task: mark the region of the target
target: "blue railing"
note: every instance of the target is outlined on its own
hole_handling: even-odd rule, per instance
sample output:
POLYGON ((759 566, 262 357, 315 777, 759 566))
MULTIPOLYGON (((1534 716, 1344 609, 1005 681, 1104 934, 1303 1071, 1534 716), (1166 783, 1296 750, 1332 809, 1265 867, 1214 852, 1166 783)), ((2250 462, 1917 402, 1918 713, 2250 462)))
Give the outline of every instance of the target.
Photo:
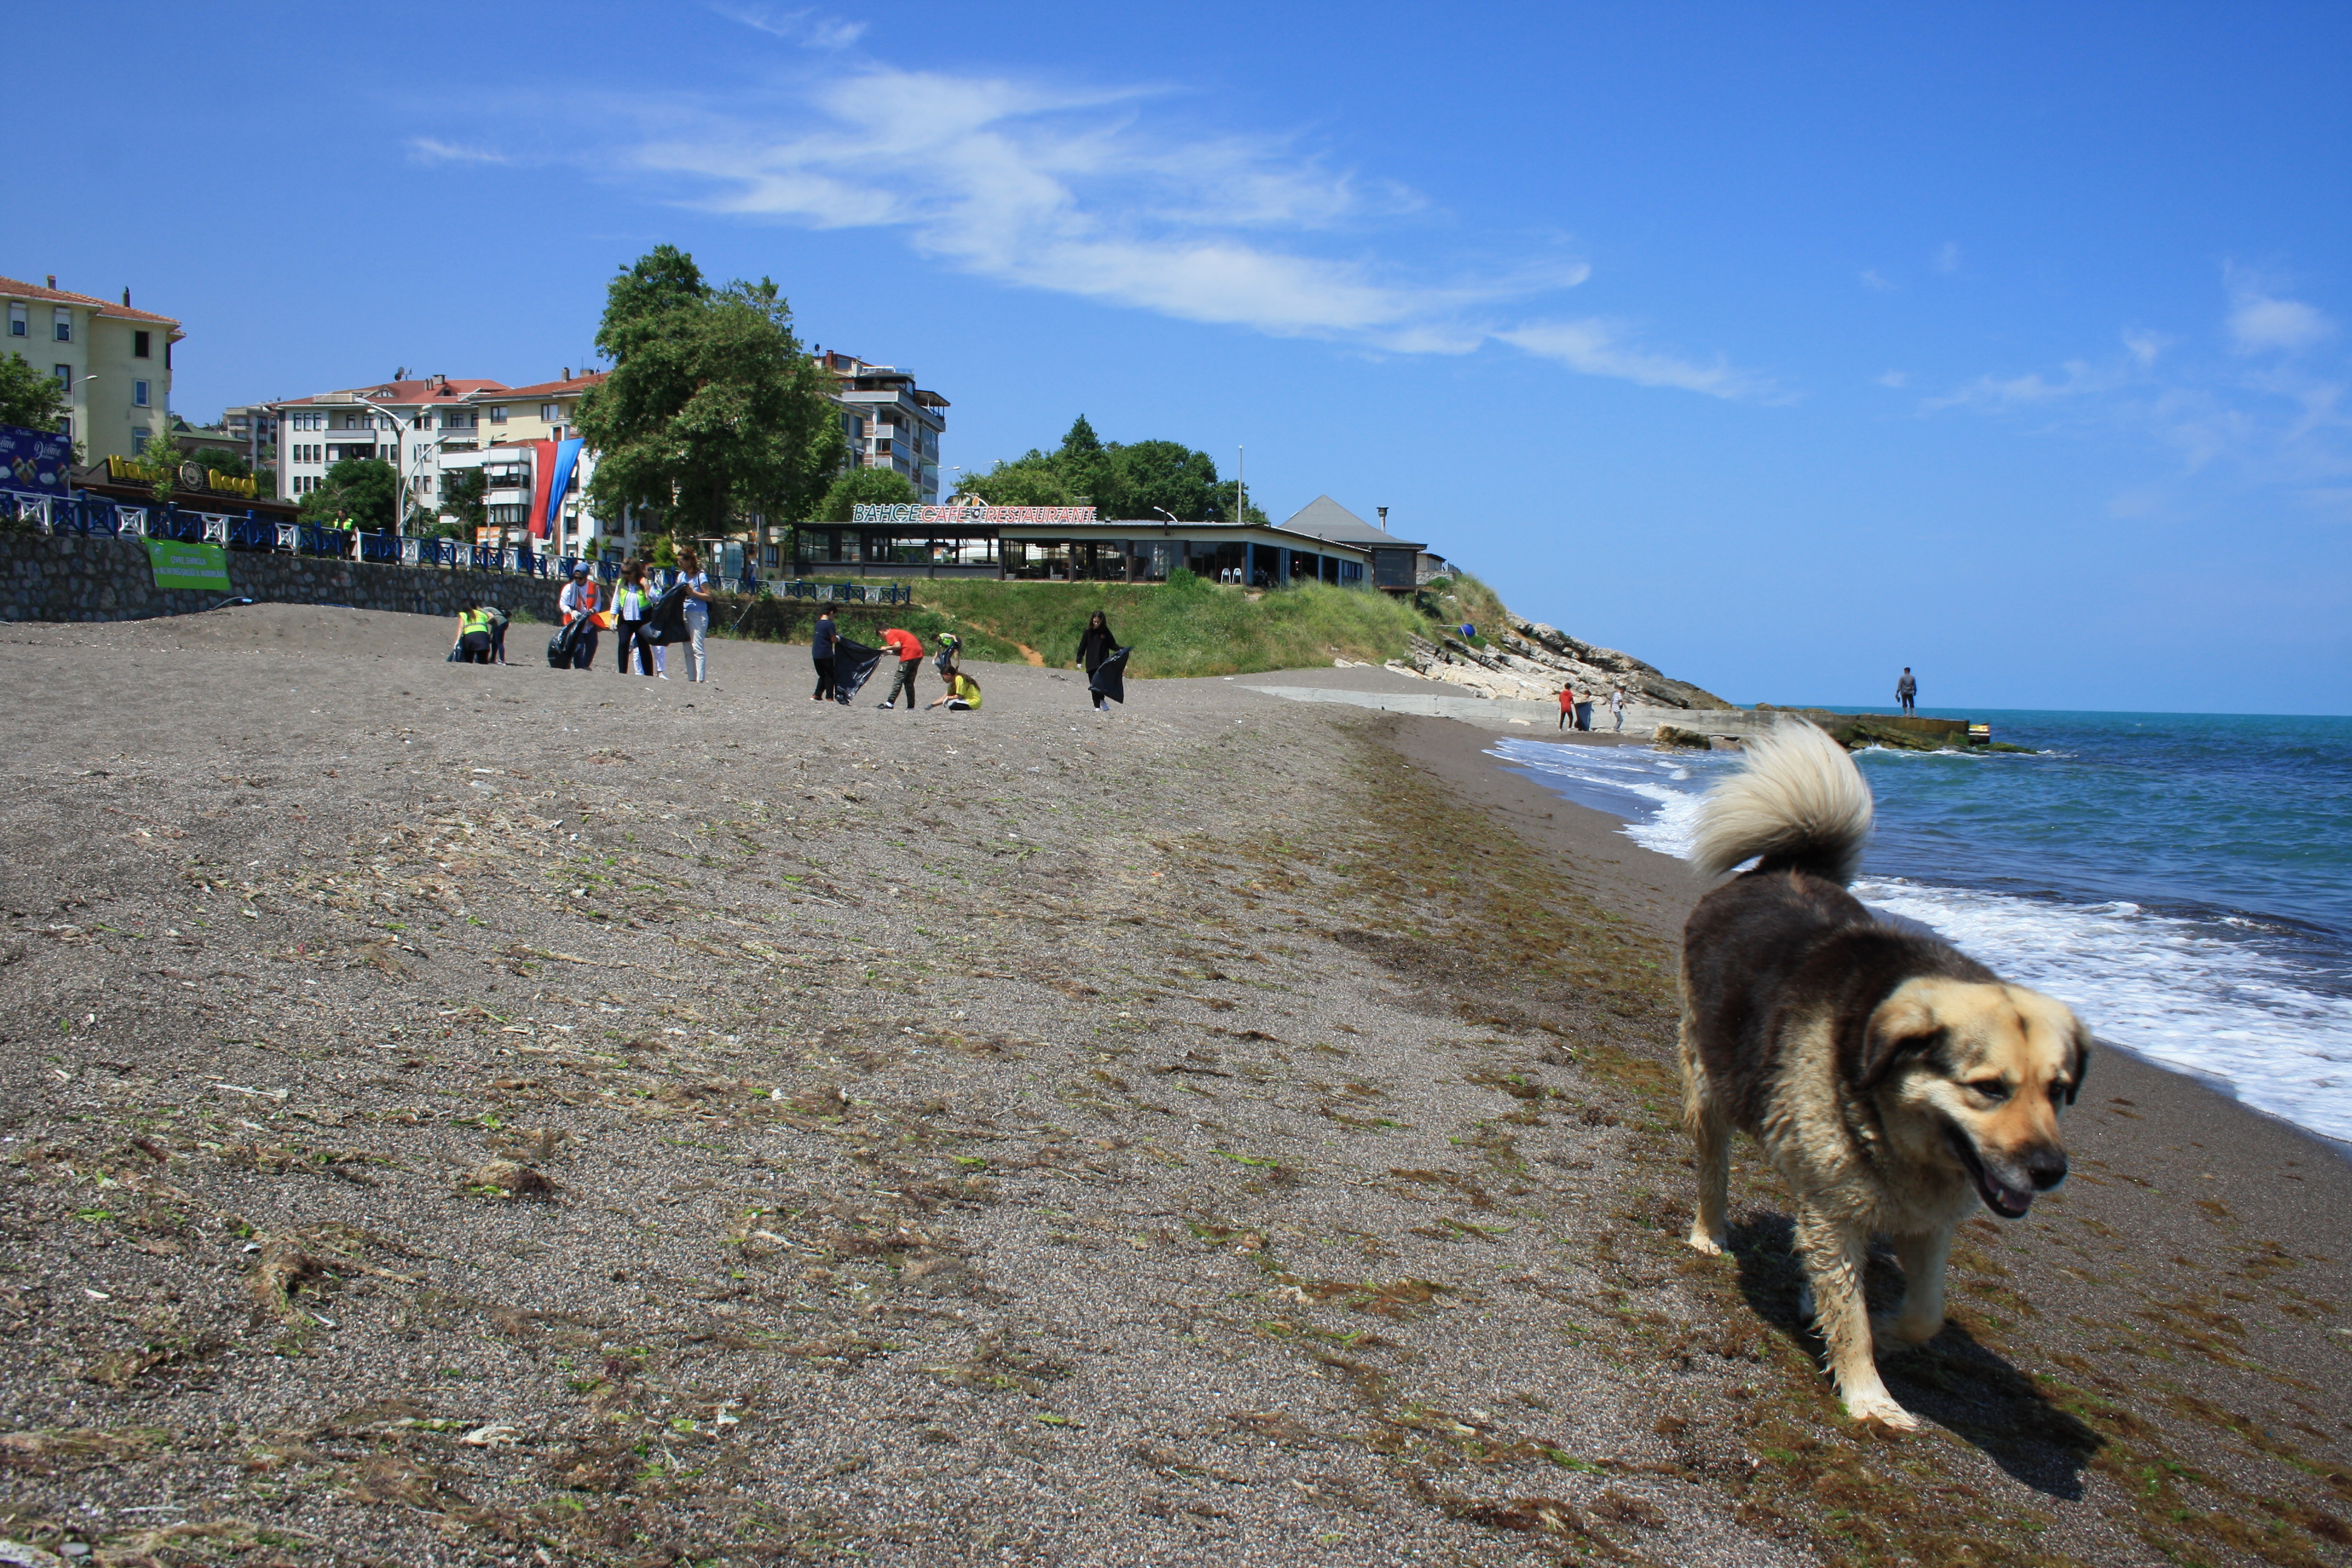
MULTIPOLYGON (((366 563, 501 573, 543 580, 567 580, 575 566, 586 565, 597 581, 609 585, 618 580, 622 563, 617 554, 588 558, 545 554, 528 549, 471 544, 457 539, 358 532, 247 512, 219 513, 182 508, 173 503, 132 504, 85 494, 64 499, 0 488, 0 518, 32 523, 52 534, 108 538, 164 538, 185 542, 214 542, 239 552, 268 552, 354 559, 366 563)), ((891 605, 912 602, 911 587, 896 584, 875 585, 797 580, 778 583, 761 580, 747 564, 727 586, 740 594, 835 603, 891 605)), ((675 569, 653 569, 647 576, 656 588, 666 592, 680 576, 675 569)))

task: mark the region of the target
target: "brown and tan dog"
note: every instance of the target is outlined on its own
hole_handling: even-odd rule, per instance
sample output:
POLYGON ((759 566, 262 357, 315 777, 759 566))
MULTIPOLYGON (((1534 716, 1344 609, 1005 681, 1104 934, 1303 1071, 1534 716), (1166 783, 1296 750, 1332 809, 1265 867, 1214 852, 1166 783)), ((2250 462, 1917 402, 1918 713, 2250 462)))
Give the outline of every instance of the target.
POLYGON ((1728 1131, 1735 1127, 1757 1138, 1795 1196, 1797 1242, 1834 1381, 1851 1415, 1908 1430, 1918 1424, 1888 1393, 1875 1367, 1876 1334, 1916 1345, 1943 1326, 1943 1276, 1954 1229, 1978 1202, 2012 1220, 2067 1174, 2058 1116, 2080 1090, 2090 1037, 2065 1005, 2000 979, 1940 940, 1890 928, 1846 891, 1872 822, 1870 792, 1845 752, 1815 726, 1792 721, 1749 743, 1748 766, 1711 793, 1702 811, 1695 863, 1716 876, 1752 858, 1758 865, 1704 897, 1685 927, 1680 1043, 1687 1123, 1696 1143, 1699 1194, 1689 1244, 1710 1256, 1725 1250, 1728 1131), (1873 1323, 1865 1306, 1862 1276, 1872 1235, 1889 1236, 1904 1271, 1907 1295, 1892 1320, 1873 1323))

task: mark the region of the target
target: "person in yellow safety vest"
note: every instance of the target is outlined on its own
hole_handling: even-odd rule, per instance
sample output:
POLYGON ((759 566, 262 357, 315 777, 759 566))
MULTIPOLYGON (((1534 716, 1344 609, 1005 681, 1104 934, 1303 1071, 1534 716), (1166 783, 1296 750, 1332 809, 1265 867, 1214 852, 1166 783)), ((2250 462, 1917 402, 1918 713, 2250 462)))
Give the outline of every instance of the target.
POLYGON ((484 607, 476 605, 459 611, 457 635, 452 657, 455 660, 486 665, 491 662, 491 634, 489 615, 484 607))

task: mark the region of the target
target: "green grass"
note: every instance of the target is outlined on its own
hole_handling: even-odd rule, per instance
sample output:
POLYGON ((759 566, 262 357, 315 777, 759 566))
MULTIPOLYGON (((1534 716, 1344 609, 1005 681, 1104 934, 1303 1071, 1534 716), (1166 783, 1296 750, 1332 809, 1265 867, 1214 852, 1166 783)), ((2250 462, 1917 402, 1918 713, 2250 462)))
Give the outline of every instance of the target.
MULTIPOLYGON (((1374 663, 1405 656, 1408 637, 1468 620, 1486 631, 1502 625, 1507 613, 1497 596, 1476 579, 1459 574, 1413 601, 1370 590, 1307 584, 1259 593, 1181 574, 1166 584, 1002 581, 992 579, 912 579, 916 603, 894 606, 836 605, 835 620, 844 635, 871 644, 886 626, 903 626, 934 647, 941 631, 956 632, 970 659, 1074 668, 1078 637, 1091 612, 1102 609, 1120 643, 1134 649, 1129 672, 1139 678, 1202 677, 1329 665, 1335 658, 1374 663), (1444 618, 1435 624, 1422 605, 1444 618)), ((719 633, 767 640, 806 641, 818 607, 812 601, 767 599, 751 604, 721 596, 712 620, 719 633)))
POLYGON ((917 597, 961 635, 977 656, 981 639, 1033 652, 1048 667, 1072 667, 1080 634, 1091 611, 1102 609, 1120 644, 1135 648, 1129 671, 1139 678, 1216 676, 1330 664, 1336 657, 1373 663, 1405 655, 1408 634, 1426 634, 1429 623, 1409 604, 1376 591, 1304 584, 1259 595, 1181 575, 1165 585, 945 580, 918 584, 917 597))

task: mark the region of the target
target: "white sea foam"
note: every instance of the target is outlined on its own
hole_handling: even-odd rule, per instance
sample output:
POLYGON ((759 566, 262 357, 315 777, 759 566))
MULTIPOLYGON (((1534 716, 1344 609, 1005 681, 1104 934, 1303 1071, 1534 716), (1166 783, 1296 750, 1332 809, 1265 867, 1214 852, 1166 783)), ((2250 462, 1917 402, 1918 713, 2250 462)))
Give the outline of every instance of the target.
POLYGON ((2000 974, 2069 1002, 2097 1036, 2151 1059, 2220 1081, 2245 1103, 2334 1139, 2352 1142, 2352 1000, 2312 989, 2310 973, 2293 960, 2233 933, 2224 921, 2182 918, 2147 910, 2133 903, 2069 904, 1888 879, 1863 879, 1853 890, 1870 904, 1919 921, 2000 974))
MULTIPOLYGON (((2069 1002, 2103 1040, 2217 1083, 2249 1105, 2336 1140, 2352 1142, 2352 1002, 2279 944, 2262 922, 2229 916, 2193 918, 2153 910, 2130 902, 2071 902, 1868 876, 1853 890, 1873 907, 1926 925, 2001 974, 2069 1002)), ((1570 798, 1627 816, 1626 837, 1657 852, 1687 859, 1700 795, 1708 778, 1738 760, 1671 757, 1643 749, 1561 745, 1506 739, 1493 754, 1537 773, 1570 798)))

